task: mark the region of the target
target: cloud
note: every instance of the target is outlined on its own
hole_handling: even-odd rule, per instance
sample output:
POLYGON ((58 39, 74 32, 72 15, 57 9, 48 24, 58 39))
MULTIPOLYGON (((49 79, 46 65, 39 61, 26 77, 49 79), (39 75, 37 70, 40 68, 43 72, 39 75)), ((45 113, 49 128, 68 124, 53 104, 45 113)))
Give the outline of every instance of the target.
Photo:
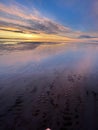
MULTIPOLYGON (((55 39, 59 41, 62 39, 66 41, 70 41, 71 40, 76 41, 76 40, 80 42, 81 40, 85 39, 89 39, 94 40, 92 39, 97 38, 97 34, 93 34, 86 33, 79 31, 75 31, 71 28, 66 26, 64 26, 50 18, 48 18, 42 15, 41 12, 33 7, 31 8, 29 8, 20 4, 16 2, 14 4, 10 3, 7 5, 3 4, 5 3, 0 3, 0 37, 3 38, 20 38, 29 39, 29 38, 34 40, 35 38, 38 42, 40 40, 45 41, 49 41, 48 39, 55 41, 55 39), (44 40, 42 40, 43 38, 44 40)), ((77 1, 80 2, 77 0, 70 1, 70 2, 67 0, 66 2, 70 4, 72 3, 72 7, 77 1)))
POLYGON ((16 5, 12 5, 12 4, 8 6, 4 5, 5 4, 0 4, 0 15, 1 13, 0 22, 0 26, 4 29, 8 27, 11 27, 16 28, 20 31, 22 32, 26 31, 31 33, 36 32, 34 33, 39 33, 54 34, 63 35, 72 32, 71 28, 65 27, 54 21, 41 15, 39 11, 34 8, 33 9, 32 11, 25 7, 21 5, 16 3, 16 5))
POLYGON ((80 35, 79 37, 80 39, 83 38, 91 39, 92 38, 98 38, 93 36, 87 35, 80 35))

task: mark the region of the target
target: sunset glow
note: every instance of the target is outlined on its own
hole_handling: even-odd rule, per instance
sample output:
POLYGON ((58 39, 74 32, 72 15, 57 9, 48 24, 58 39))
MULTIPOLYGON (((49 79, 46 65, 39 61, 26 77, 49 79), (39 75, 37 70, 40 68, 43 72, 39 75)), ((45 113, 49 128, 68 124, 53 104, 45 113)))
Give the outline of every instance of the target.
MULTIPOLYGON (((29 6, 20 2, 20 3, 15 1, 13 2, 9 1, 9 3, 5 3, 2 1, 1 0, 0 7, 0 37, 1 41, 5 39, 10 39, 10 40, 14 39, 19 41, 20 40, 29 40, 33 42, 36 41, 40 41, 40 42, 44 41, 51 42, 57 42, 61 41, 68 42, 76 42, 81 41, 79 42, 84 42, 86 39, 90 41, 94 41, 98 40, 98 33, 95 31, 91 29, 90 29, 91 31, 90 32, 86 30, 82 31, 84 30, 80 28, 73 28, 71 24, 66 24, 67 20, 64 24, 64 22, 56 19, 52 14, 48 16, 48 14, 46 17, 45 13, 43 16, 42 9, 37 8, 31 1, 32 5, 30 9, 29 6)), ((64 0, 60 0, 62 5, 62 1, 64 0)), ((29 2, 28 2, 29 4, 31 3, 29 2)), ((96 13, 96 10, 95 11, 96 13)), ((93 12, 94 14, 94 11, 93 12)), ((94 20, 94 17, 93 18, 94 20)))
POLYGON ((0 0, 0 130, 98 130, 98 0, 0 0))

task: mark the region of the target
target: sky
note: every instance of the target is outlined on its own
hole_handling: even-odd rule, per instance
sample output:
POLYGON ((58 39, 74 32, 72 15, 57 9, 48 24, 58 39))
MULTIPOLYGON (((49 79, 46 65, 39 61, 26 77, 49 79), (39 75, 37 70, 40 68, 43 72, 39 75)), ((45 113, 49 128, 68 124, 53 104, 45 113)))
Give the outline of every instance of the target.
POLYGON ((23 40, 24 41, 28 41, 55 42, 63 42, 61 41, 68 42, 95 42, 95 44, 98 40, 98 0, 48 0, 0 0, 0 41, 19 41, 23 40))

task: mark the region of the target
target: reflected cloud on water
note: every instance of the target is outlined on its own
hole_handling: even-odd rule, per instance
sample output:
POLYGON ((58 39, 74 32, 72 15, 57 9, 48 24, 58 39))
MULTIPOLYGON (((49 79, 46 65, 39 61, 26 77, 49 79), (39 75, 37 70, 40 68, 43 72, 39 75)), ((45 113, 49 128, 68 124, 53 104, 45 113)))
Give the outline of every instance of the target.
POLYGON ((98 126, 97 127, 98 113, 98 74, 98 62, 97 58, 98 52, 98 45, 93 44, 69 43, 31 43, 18 43, 14 45, 7 45, 9 44, 2 45, 1 51, 2 55, 0 55, 0 106, 1 104, 0 113, 1 129, 24 129, 28 130, 29 128, 35 130, 43 130, 51 128, 51 130, 63 130, 67 129, 84 130, 97 130, 98 126), (11 122, 8 121, 10 117, 11 122))

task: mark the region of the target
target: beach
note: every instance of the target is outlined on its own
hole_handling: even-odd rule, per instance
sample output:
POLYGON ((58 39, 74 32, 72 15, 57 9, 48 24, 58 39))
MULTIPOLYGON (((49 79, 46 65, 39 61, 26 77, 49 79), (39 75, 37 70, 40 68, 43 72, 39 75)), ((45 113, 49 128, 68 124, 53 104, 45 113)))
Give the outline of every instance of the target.
POLYGON ((95 43, 41 43, 37 42, 33 43, 32 42, 24 43, 21 43, 14 44, 0 44, 0 130, 44 130, 49 127, 52 130, 98 130, 98 45, 95 43))

